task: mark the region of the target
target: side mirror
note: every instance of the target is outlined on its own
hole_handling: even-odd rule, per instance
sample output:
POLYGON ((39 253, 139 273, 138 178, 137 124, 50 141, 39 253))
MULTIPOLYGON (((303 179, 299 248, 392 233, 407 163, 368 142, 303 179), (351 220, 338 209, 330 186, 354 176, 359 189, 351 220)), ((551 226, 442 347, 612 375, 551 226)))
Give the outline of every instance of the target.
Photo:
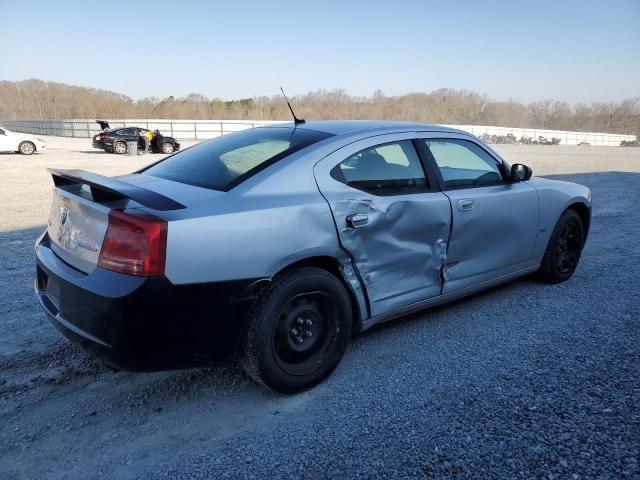
POLYGON ((530 179, 533 172, 531 168, 523 164, 517 164, 512 165, 510 174, 512 182, 517 182, 526 181, 530 179))

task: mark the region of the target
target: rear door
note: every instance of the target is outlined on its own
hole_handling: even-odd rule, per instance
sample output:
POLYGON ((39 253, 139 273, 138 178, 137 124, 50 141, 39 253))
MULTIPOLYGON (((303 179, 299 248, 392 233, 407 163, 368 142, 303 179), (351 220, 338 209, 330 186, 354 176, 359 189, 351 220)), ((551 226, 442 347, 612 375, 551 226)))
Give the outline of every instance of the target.
POLYGON ((506 165, 478 143, 462 136, 433 134, 422 138, 420 148, 426 147, 426 155, 432 163, 444 194, 450 199, 452 212, 452 228, 444 274, 445 281, 442 293, 448 293, 498 278, 531 266, 535 261, 532 257, 538 229, 538 197, 535 188, 527 182, 513 183, 508 181, 506 165))
POLYGON ((435 188, 435 179, 427 177, 412 140, 413 134, 394 134, 374 137, 355 142, 336 151, 316 164, 314 172, 320 190, 330 206, 342 246, 351 256, 367 291, 373 317, 410 304, 441 294, 442 283, 440 274, 449 234, 451 213, 448 198, 435 188))

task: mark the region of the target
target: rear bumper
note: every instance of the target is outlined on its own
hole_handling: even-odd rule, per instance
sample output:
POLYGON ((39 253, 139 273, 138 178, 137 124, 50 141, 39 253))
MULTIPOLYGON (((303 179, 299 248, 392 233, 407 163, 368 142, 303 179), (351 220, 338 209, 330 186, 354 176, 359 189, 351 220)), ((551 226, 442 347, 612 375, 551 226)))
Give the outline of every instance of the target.
POLYGON ((36 243, 37 275, 35 282, 36 295, 50 322, 67 338, 110 365, 124 370, 149 371, 191 367, 211 364, 235 353, 243 337, 246 314, 267 282, 250 280, 189 285, 173 285, 164 277, 136 277, 98 268, 89 274, 78 271, 61 260, 51 249, 46 232, 36 243))
POLYGON ((102 141, 98 141, 94 140, 92 142, 92 147, 95 148, 104 149, 104 144, 102 141))

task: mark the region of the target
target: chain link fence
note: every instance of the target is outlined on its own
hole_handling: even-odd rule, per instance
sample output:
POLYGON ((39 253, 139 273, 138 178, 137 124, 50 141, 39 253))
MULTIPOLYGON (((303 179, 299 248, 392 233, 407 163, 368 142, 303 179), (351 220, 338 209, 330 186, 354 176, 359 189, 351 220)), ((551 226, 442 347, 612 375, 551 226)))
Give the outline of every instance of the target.
MULTIPOLYGON (((630 142, 636 140, 636 136, 602 133, 580 132, 469 125, 446 125, 450 127, 466 131, 490 143, 508 143, 578 145, 582 143, 597 146, 620 146, 623 141, 630 142)), ((152 130, 158 129, 163 135, 171 136, 179 140, 203 140, 246 129, 260 126, 287 122, 274 121, 228 120, 174 120, 152 119, 107 119, 111 128, 134 126, 152 130)), ((76 119, 64 120, 17 120, 4 122, 4 126, 10 130, 40 135, 49 135, 69 137, 89 138, 100 132, 100 127, 93 119, 76 119)))

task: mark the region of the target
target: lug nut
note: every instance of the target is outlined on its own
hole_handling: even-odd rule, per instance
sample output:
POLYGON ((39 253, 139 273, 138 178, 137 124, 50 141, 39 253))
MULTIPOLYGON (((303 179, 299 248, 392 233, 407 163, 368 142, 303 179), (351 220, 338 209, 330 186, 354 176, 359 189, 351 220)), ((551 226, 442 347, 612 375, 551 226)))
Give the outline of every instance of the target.
POLYGON ((304 340, 304 338, 302 337, 297 337, 296 339, 298 343, 302 343, 304 340))
POLYGON ((297 322, 300 326, 301 325, 305 322, 304 321, 300 316, 297 320, 297 322))
POLYGON ((290 331, 291 335, 292 335, 296 336, 298 332, 297 331, 295 328, 292 328, 290 331))
POLYGON ((313 334, 311 331, 307 330, 306 332, 306 336, 311 337, 313 334))
POLYGON ((311 319, 307 319, 306 321, 306 325, 309 326, 311 326, 313 323, 311 319))

